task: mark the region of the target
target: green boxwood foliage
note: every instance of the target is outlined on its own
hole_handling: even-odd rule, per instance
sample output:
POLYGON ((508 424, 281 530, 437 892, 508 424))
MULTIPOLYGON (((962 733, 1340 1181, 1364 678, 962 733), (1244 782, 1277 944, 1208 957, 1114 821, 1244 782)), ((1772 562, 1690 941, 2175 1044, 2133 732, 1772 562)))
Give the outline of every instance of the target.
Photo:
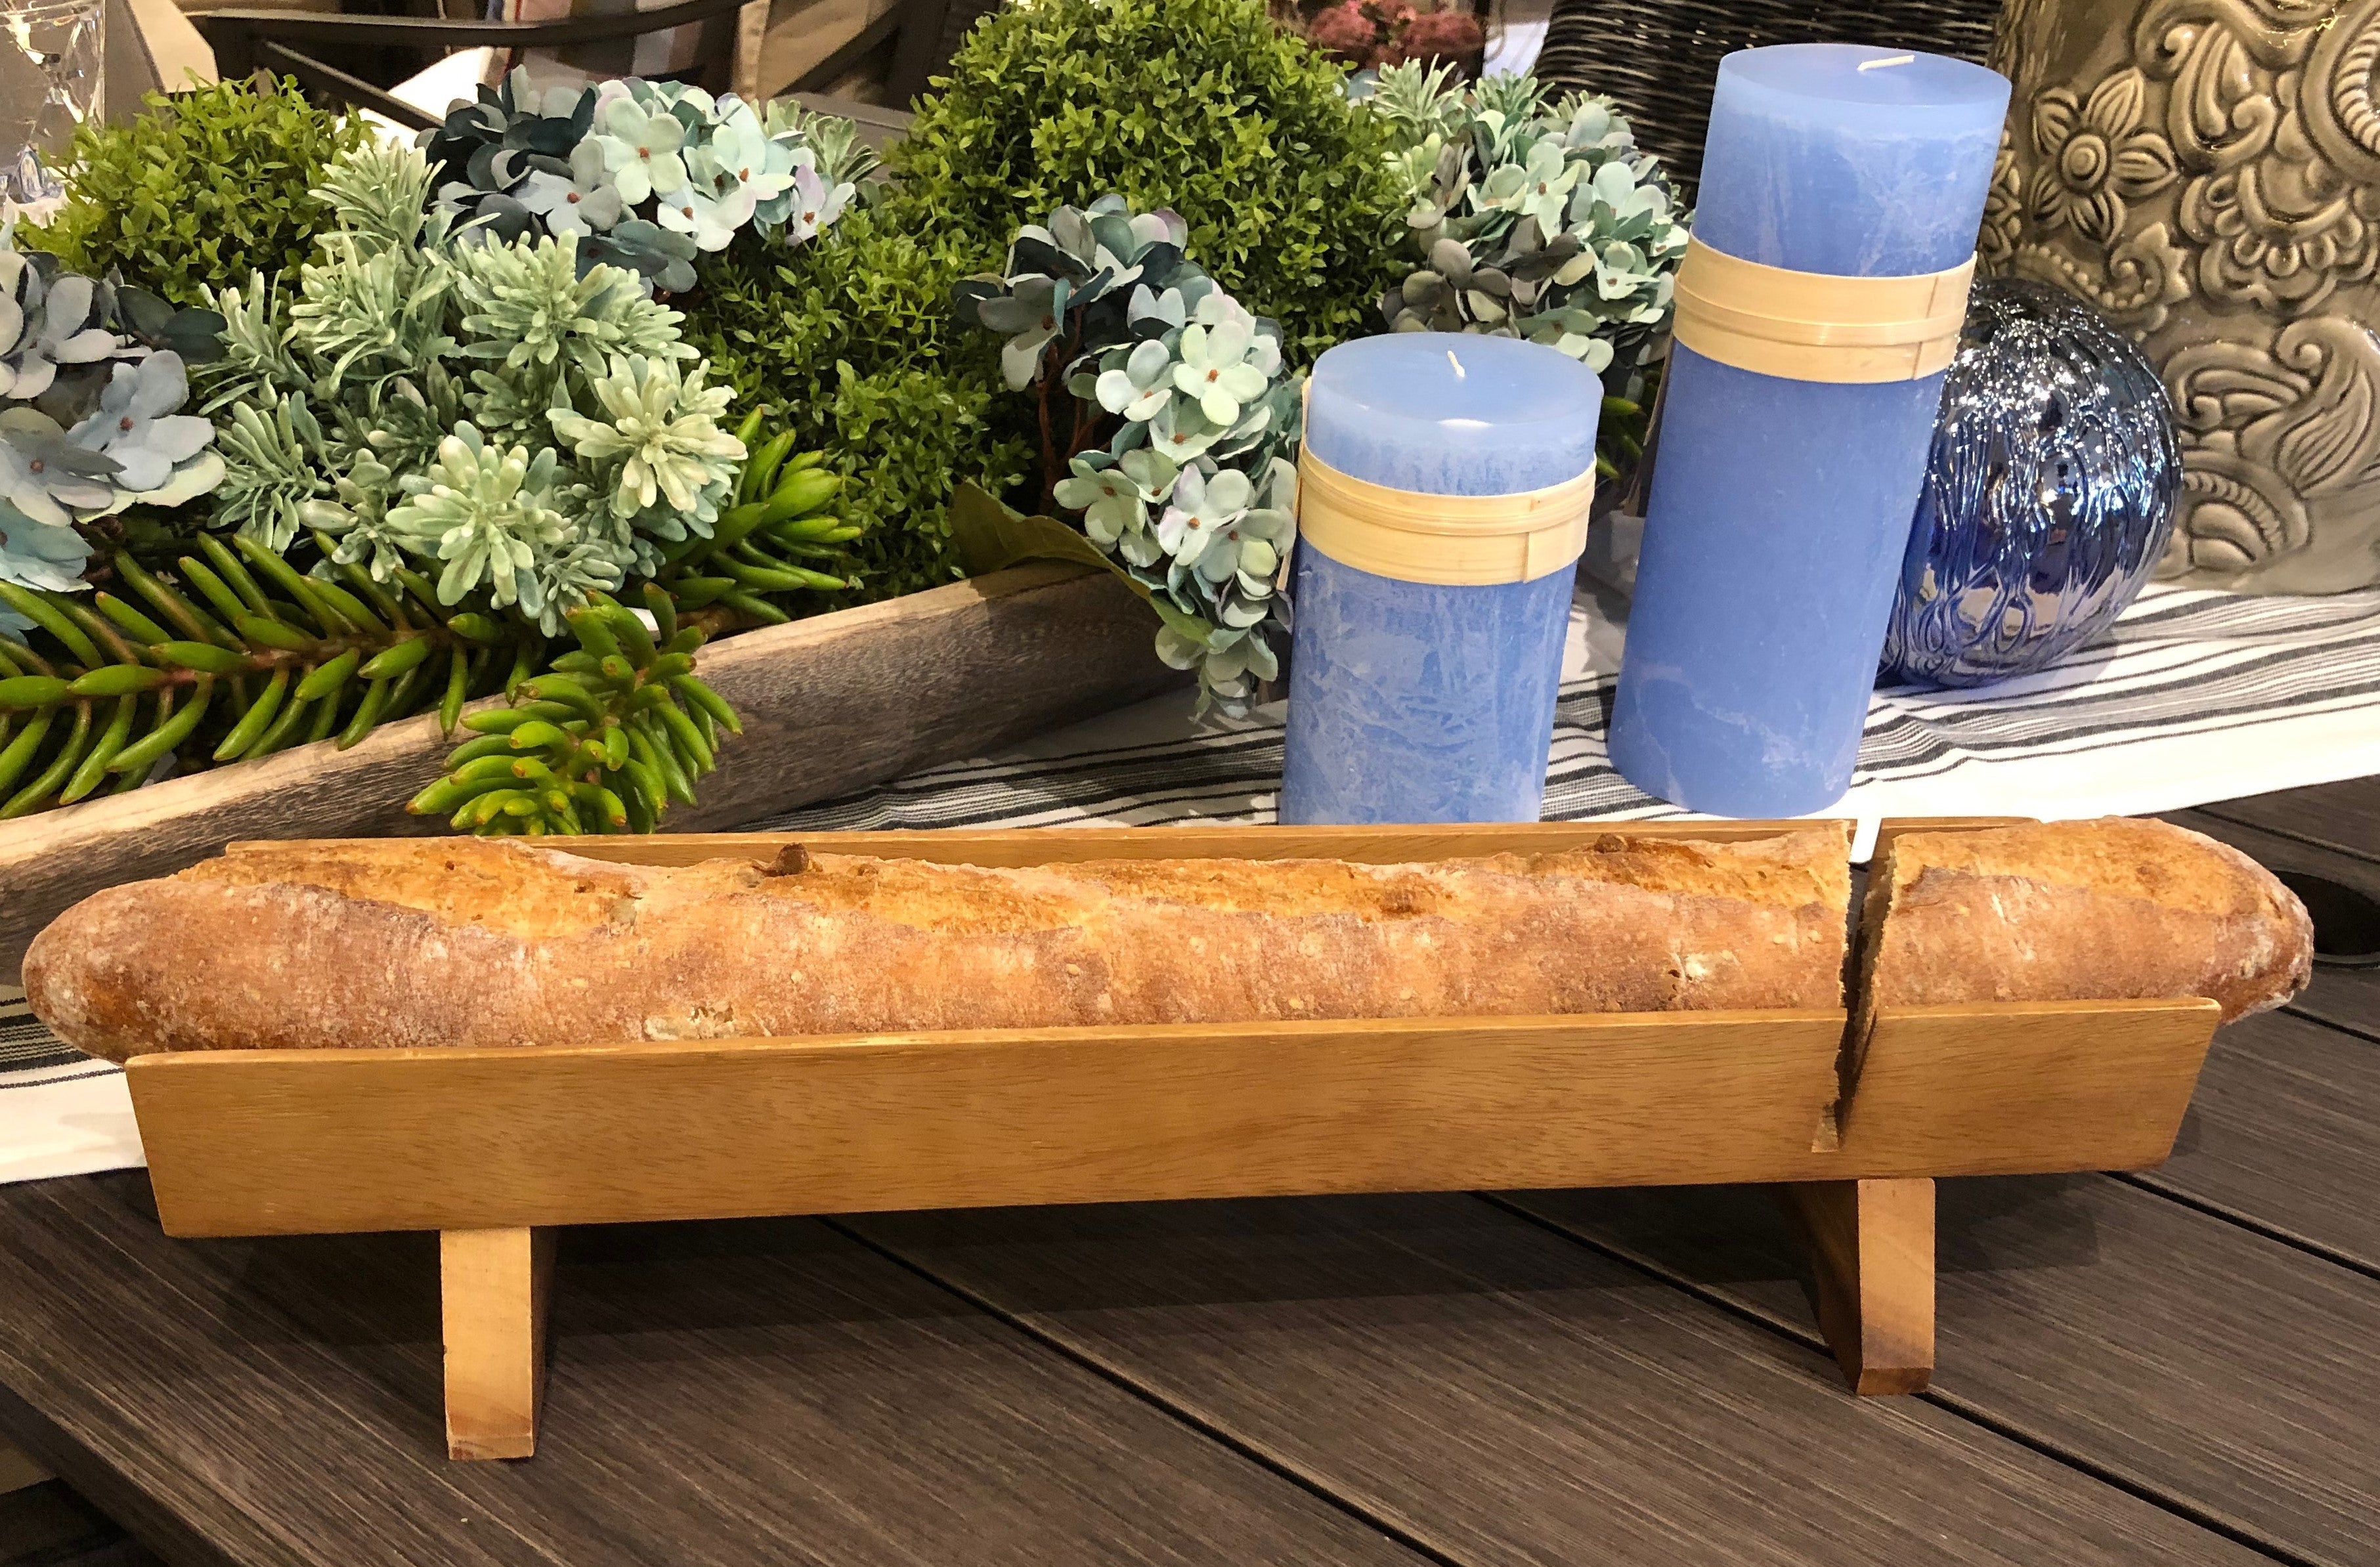
POLYGON ((995 12, 973 30, 888 162, 900 177, 891 205, 965 239, 977 255, 976 271, 995 266, 1017 227, 1114 191, 1139 212, 1170 206, 1188 223, 1188 254, 1248 310, 1281 322, 1292 358, 1304 360, 1342 338, 1372 331, 1378 296, 1400 273, 1406 203, 1384 163, 1381 125, 1345 100, 1342 67, 1272 23, 1261 0, 1040 0, 995 12))
POLYGON ((853 546, 867 598, 882 598, 940 585, 964 575, 948 550, 947 502, 958 482, 970 479, 999 493, 1026 471, 1025 443, 1006 431, 1020 416, 997 372, 998 341, 959 328, 951 313, 948 285, 973 266, 948 237, 920 238, 888 223, 880 210, 861 207, 819 238, 791 252, 753 241, 705 261, 703 292, 692 304, 687 335, 712 362, 714 379, 735 386, 738 407, 766 402, 781 407, 799 446, 823 448, 832 468, 850 478, 837 504, 848 520, 867 529, 853 546))
POLYGON ((854 482, 844 492, 848 518, 868 528, 857 551, 869 597, 916 590, 961 575, 948 547, 948 500, 958 480, 972 479, 997 495, 1029 473, 1028 402, 1007 392, 997 372, 998 338, 957 326, 948 295, 962 277, 998 270, 1017 227, 1114 191, 1140 211, 1170 206, 1188 222, 1190 254, 1247 308, 1281 322, 1291 358, 1304 362, 1339 340, 1374 331, 1378 298, 1404 273, 1405 200, 1388 165, 1380 121, 1344 100, 1341 68, 1269 21, 1261 0, 1033 0, 979 23, 887 160, 896 177, 827 233, 791 254, 747 238, 703 262, 686 332, 747 406, 758 399, 783 407, 804 446, 816 443, 854 482))
POLYGON ((70 157, 74 171, 66 202, 51 224, 23 236, 28 246, 55 251, 73 271, 100 277, 112 268, 180 306, 202 306, 201 284, 245 285, 252 269, 273 273, 310 260, 316 233, 332 225, 331 209, 310 194, 334 156, 370 134, 359 115, 336 115, 308 103, 294 80, 227 80, 169 97, 152 92, 143 114, 124 124, 88 121, 77 129, 70 157))

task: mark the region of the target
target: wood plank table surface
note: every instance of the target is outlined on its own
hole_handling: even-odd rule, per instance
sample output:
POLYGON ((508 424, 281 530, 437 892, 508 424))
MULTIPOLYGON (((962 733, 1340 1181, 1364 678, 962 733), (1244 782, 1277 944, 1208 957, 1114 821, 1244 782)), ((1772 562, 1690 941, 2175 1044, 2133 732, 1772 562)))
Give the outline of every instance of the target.
MULTIPOLYGON (((1786 1564, 2380 1564, 2380 973, 2325 967, 2297 1003, 2219 1034, 2173 1160, 2138 1174, 1943 1182, 1938 1373, 1922 1396, 1855 1400, 1816 1339, 1780 1215, 1763 1192, 1726 1188, 1453 1195, 952 1212, 576 1230, 562 1236, 540 1456, 519 1464, 449 1464, 443 1455, 434 1237, 393 1235, 204 1242, 164 1238, 138 1172, 0 1188, 0 1429, 62 1479, 0 1501, 0 1563, 416 1564, 849 1564, 1094 1563, 1786 1564), (55 1541, 93 1524, 66 1486, 134 1534, 68 1556, 55 1541)), ((2282 868, 2380 892, 2380 778, 2175 813, 2282 868)))

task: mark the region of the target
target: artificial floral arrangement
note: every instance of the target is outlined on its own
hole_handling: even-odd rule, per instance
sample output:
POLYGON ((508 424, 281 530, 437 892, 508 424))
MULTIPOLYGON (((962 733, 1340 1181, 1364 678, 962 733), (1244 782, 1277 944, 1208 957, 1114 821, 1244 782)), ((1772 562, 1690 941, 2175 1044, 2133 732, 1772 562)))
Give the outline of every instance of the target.
POLYGON ((965 279, 998 269, 1020 228, 1113 192, 1136 212, 1172 211, 1186 227, 1185 251, 1250 314, 1279 322, 1283 361, 1301 366, 1336 342, 1374 330, 1378 295, 1404 272, 1406 198, 1388 163, 1388 127, 1345 97, 1344 70, 1271 21, 1259 0, 1042 0, 996 10, 973 28, 906 135, 884 152, 889 178, 846 213, 829 240, 784 256, 747 239, 698 262, 702 291, 687 303, 687 335, 741 395, 782 407, 803 444, 825 449, 829 468, 854 480, 840 504, 863 533, 854 553, 872 589, 904 592, 1005 565, 1014 554, 985 549, 985 530, 953 527, 953 498, 981 492, 1035 502, 1070 474, 1071 448, 1044 456, 1034 402, 1014 396, 1002 374, 999 341, 953 314, 951 291, 965 279))
MULTIPOLYGON (((953 293, 960 318, 1004 336, 1001 365, 1010 387, 1033 394, 1046 481, 1043 502, 1079 514, 1083 535, 1160 615, 1156 650, 1167 664, 1196 673, 1200 705, 1242 711, 1258 682, 1276 678, 1287 602, 1278 590, 1293 541, 1301 376, 1287 374, 1278 322, 1252 316, 1185 255, 1188 225, 1172 211, 1133 214, 1121 196, 1107 195, 1083 210, 1061 206, 1044 225, 1026 225, 1010 249, 1004 272, 962 282, 953 293)), ((1046 519, 1015 519, 1024 533, 1046 519)))
POLYGON ((1366 103, 1390 129, 1392 164, 1411 203, 1407 217, 1422 263, 1383 296, 1378 309, 1390 330, 1481 333, 1517 337, 1556 347, 1601 373, 1609 388, 1601 455, 1608 475, 1640 454, 1643 407, 1670 329, 1675 276, 1686 248, 1691 214, 1679 210, 1658 158, 1639 149, 1629 123, 1607 99, 1574 92, 1553 98, 1530 76, 1494 75, 1468 86, 1451 86, 1447 67, 1405 64, 1384 69, 1366 103))
POLYGON ((1548 97, 1524 78, 1456 88, 1447 67, 1386 66, 1369 91, 1253 0, 1037 0, 985 18, 880 169, 848 122, 638 79, 539 92, 519 75, 456 107, 414 148, 388 147, 279 83, 231 84, 166 100, 127 126, 85 128, 64 213, 0 256, 0 810, 12 816, 318 739, 350 746, 392 719, 426 711, 470 733, 414 808, 480 832, 650 830, 711 765, 738 720, 693 674, 703 640, 1053 554, 1112 569, 1154 607, 1160 656, 1196 674, 1202 706, 1241 711, 1284 655, 1303 368, 1335 342, 1379 329, 1501 332, 1550 344, 1604 372, 1611 457, 1633 456, 1625 419, 1658 364, 1683 229, 1664 177, 1604 100, 1548 97), (206 247, 187 243, 182 212, 228 213, 253 191, 256 209, 206 247))
MULTIPOLYGON (((691 651, 707 635, 783 620, 855 585, 844 555, 856 531, 824 509, 842 484, 782 432, 763 443, 760 413, 722 428, 732 393, 713 386, 653 285, 683 256, 630 230, 625 269, 583 253, 628 225, 634 206, 586 154, 598 103, 687 121, 682 174, 781 249, 816 237, 852 192, 823 184, 808 123, 765 124, 742 105, 675 90, 651 101, 617 83, 518 115, 510 83, 427 139, 443 152, 480 136, 461 160, 504 188, 541 199, 577 156, 580 196, 533 226, 443 195, 424 152, 363 140, 334 154, 312 195, 328 217, 301 264, 204 292, 213 310, 177 311, 140 287, 66 273, 53 255, 0 250, 0 816, 76 802, 104 783, 136 788, 161 770, 249 759, 314 739, 353 745, 382 722, 434 709, 451 732, 470 698, 527 691, 536 722, 504 739, 524 790, 455 820, 482 831, 650 828, 671 799, 686 800, 734 715, 691 675, 691 651), (601 746, 593 752, 534 704, 577 698, 601 746), (671 626, 657 644, 617 627, 622 592, 671 626), (756 147, 755 161, 783 182, 748 178, 722 164, 756 147), (613 209, 607 228, 570 222, 586 204, 613 209)), ((485 759, 467 742, 455 768, 485 759)))
POLYGON ((517 70, 501 87, 453 110, 424 144, 436 177, 436 203, 468 241, 576 237, 586 258, 636 272, 662 291, 681 293, 696 286, 696 256, 723 249, 748 226, 765 241, 789 248, 810 240, 835 222, 875 162, 849 121, 808 114, 786 100, 759 111, 731 94, 716 98, 696 87, 631 79, 536 91, 517 70))

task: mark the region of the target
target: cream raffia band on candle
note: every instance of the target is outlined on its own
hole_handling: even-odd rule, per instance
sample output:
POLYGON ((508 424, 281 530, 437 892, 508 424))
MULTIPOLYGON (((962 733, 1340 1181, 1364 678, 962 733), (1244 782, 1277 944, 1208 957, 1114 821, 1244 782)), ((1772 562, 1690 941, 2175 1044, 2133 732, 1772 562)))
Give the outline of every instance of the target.
POLYGON ((1745 261, 1691 239, 1675 284, 1674 339, 1702 356, 1737 368, 1787 379, 1837 383, 1873 383, 1924 378, 1948 368, 1956 352, 1975 259, 1937 273, 1890 276, 1851 276, 1797 272, 1745 261))
POLYGON ((1298 464, 1298 529, 1302 540, 1340 564, 1395 580, 1439 585, 1494 585, 1533 580, 1572 565, 1583 551, 1596 476, 1592 467, 1572 480, 1534 491, 1483 496, 1443 495, 1398 490, 1351 478, 1307 452, 1298 464))

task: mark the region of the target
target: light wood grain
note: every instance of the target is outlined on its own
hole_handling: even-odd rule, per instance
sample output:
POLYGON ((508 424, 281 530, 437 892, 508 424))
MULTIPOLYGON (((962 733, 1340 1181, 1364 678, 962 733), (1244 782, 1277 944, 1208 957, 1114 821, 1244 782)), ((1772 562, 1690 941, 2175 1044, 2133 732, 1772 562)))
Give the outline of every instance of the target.
POLYGON ((460 1460, 519 1459, 534 1455, 545 1373, 548 1299, 555 1238, 549 1229, 446 1230, 440 1237, 441 1300, 445 1424, 449 1458, 460 1460))
POLYGON ((1934 1357, 1935 1261, 1935 1188, 1930 1179, 1843 1181, 1786 1184, 1775 1188, 1812 1267, 1812 1290, 1818 1324, 1853 1391, 1864 1396, 1923 1391, 1930 1379, 1934 1357))
MULTIPOLYGON (((2131 1167, 2156 1162, 2170 1146, 2215 1022, 2212 1002, 2022 1002, 1901 1009, 1876 1018, 1866 1061, 1847 1087, 1840 1069, 1841 1012, 1694 1014, 1136 1026, 718 1041, 625 1042, 535 1049, 200 1052, 137 1057, 128 1075, 165 1226, 183 1235, 504 1226, 987 1205, 1490 1187, 1818 1180, 2131 1167)), ((1324 856, 1391 861, 1589 844, 1611 830, 1593 823, 1454 827, 1207 828, 838 834, 834 846, 979 863, 1026 864, 1120 855, 1324 856)), ((586 842, 626 860, 775 856, 786 834, 586 842)), ((1777 833, 1792 824, 1751 822, 1719 829, 1742 839, 1777 833)), ((1647 826, 1653 836, 1703 836, 1706 823, 1647 826)))
POLYGON ((1876 849, 1880 854, 1903 833, 1974 831, 2035 824, 2039 819, 2017 816, 1967 816, 1931 818, 1887 818, 1879 822, 1876 849))
POLYGON ((178 1235, 458 1228, 988 1205, 1373 1191, 1833 1179, 1958 1172, 2094 1169, 2155 1162, 2171 1143, 2213 1021, 2211 1002, 2011 1003, 1919 1009, 1885 1017, 1838 1151, 1813 1152, 1811 1136, 1834 1096, 1842 1014, 1789 1012, 1151 1026, 517 1049, 193 1052, 137 1057, 127 1071, 164 1226, 178 1235))
POLYGON ((1004 1204, 1623 1182, 1764 1180, 1805 1159, 1812 1126, 1833 1092, 1841 1014, 1779 1012, 1198 1026, 498 1050, 211 1052, 136 1057, 128 1075, 164 1226, 178 1235, 477 1227, 1004 1204))
POLYGON ((1971 1003, 1883 1009, 1876 1014, 1859 1075, 1842 1111, 1838 1160, 1843 1174, 1872 1178, 2144 1168, 2168 1158, 2221 1013, 2217 1002, 2193 1000, 1971 1003))
MULTIPOLYGON (((903 598, 726 638, 699 655, 698 671, 745 717, 745 734, 723 746, 720 770, 701 784, 699 804, 671 813, 673 833, 731 825, 1004 744, 1160 691, 1182 678, 1155 660, 1148 610, 1110 575, 1068 565, 1037 563, 903 598)), ((55 915, 100 888, 168 874, 217 852, 233 840, 444 832, 443 821, 406 815, 403 804, 435 775, 451 745, 428 716, 383 726, 344 753, 326 742, 0 824, 0 984, 14 984, 25 945, 55 915)))

